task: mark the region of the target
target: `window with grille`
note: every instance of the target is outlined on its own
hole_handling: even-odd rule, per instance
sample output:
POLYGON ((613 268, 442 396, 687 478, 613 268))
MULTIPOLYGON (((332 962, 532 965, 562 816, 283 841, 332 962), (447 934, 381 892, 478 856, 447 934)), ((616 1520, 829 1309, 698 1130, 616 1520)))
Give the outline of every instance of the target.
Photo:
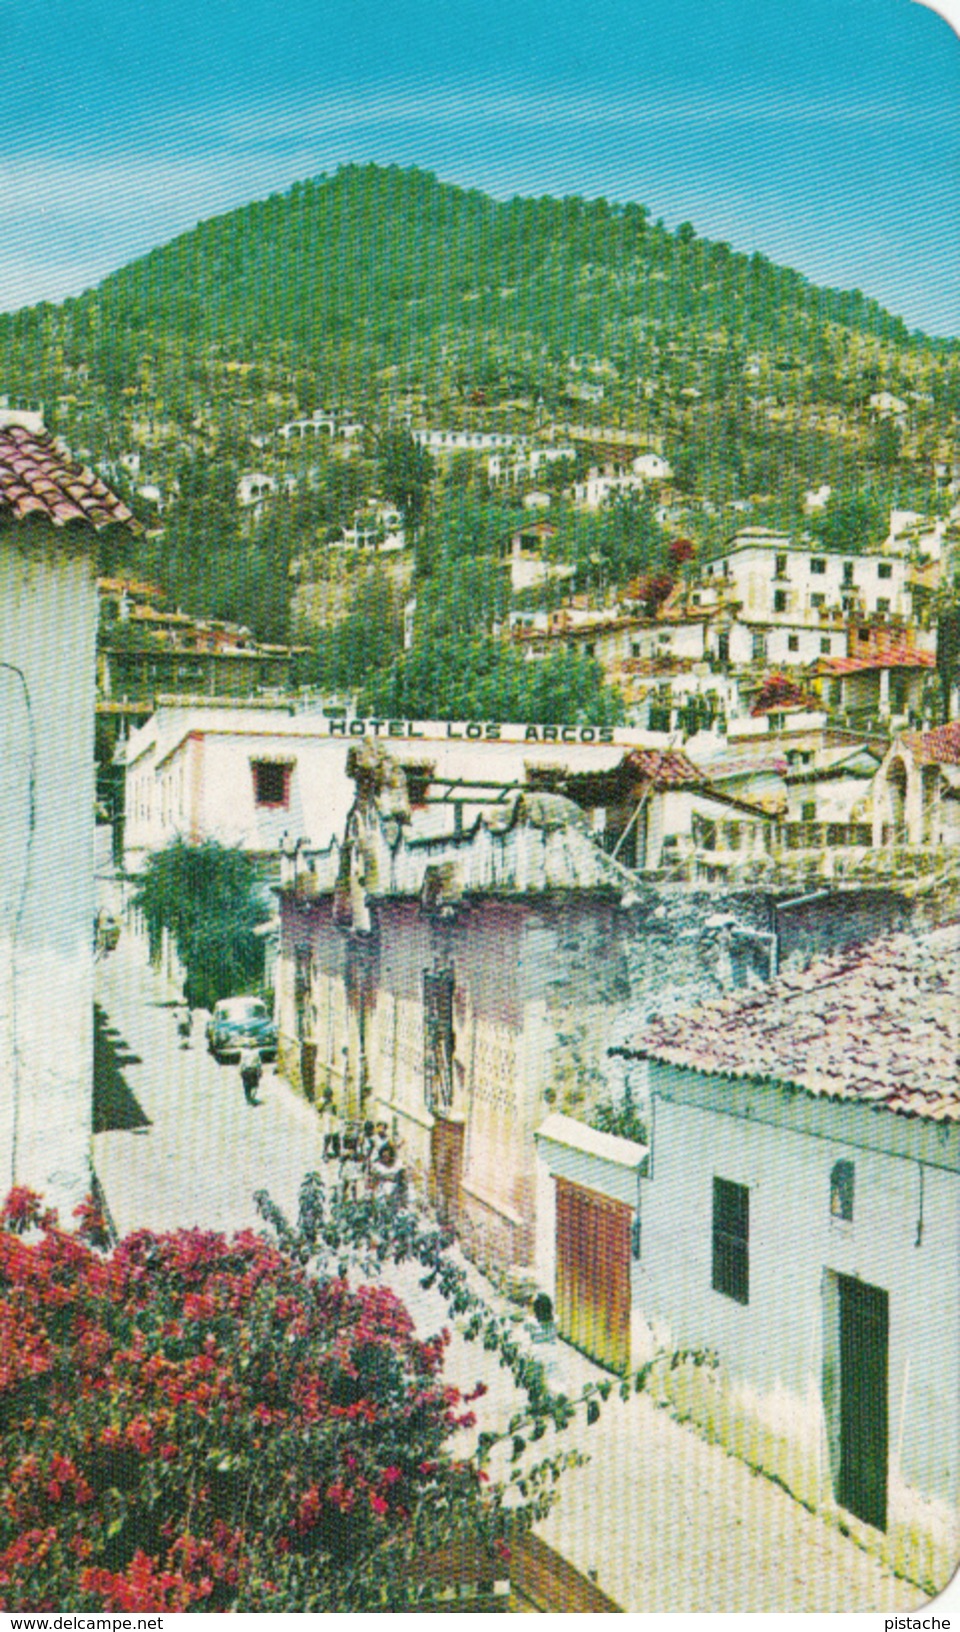
POLYGON ((749 1303, 749 1192, 747 1187, 715 1176, 713 1182, 712 1289, 742 1304, 749 1303))
POLYGON ((252 761, 255 804, 260 807, 287 808, 289 801, 289 791, 292 766, 290 762, 265 761, 252 761))
POLYGON ((427 1109, 431 1111, 448 1109, 453 1103, 453 1058, 454 1054, 453 1003, 454 979, 452 970, 423 974, 424 1052, 424 1096, 427 1109))
POLYGON ((848 1221, 853 1221, 854 1191, 854 1183, 855 1171, 853 1162, 849 1160, 839 1160, 834 1165, 831 1172, 830 1191, 830 1213, 833 1218, 848 1221))

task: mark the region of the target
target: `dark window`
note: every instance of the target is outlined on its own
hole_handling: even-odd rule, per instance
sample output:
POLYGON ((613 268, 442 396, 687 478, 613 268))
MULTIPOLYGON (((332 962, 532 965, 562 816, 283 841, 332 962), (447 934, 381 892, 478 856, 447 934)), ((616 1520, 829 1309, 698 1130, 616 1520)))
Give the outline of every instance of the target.
POLYGON ((746 1187, 718 1177, 713 1178, 713 1228, 712 1289, 742 1304, 749 1303, 749 1191, 746 1187))
POLYGON ((799 637, 796 635, 790 635, 788 638, 788 650, 791 652, 799 652, 799 637))
POLYGON ((787 606, 787 591, 779 590, 774 591, 774 612, 781 612, 785 611, 787 606))
POLYGON ((854 1203, 854 1185, 855 1171, 853 1162, 849 1160, 839 1160, 834 1165, 831 1173, 830 1192, 830 1211, 832 1217, 852 1222, 854 1203))
POLYGON ((425 1103, 428 1110, 448 1109, 453 1103, 453 1065, 454 1043, 453 1020, 453 996, 454 978, 451 970, 435 973, 423 973, 424 1016, 424 1089, 425 1103))
POLYGON ((852 585, 854 580, 854 564, 851 560, 843 563, 843 581, 844 585, 852 585))
POLYGON ((777 554, 775 558, 775 576, 778 578, 784 578, 787 574, 787 556, 784 554, 777 554))
POLYGON ((878 613, 888 613, 890 609, 890 600, 887 598, 878 598, 876 605, 878 613))
POLYGON ((817 609, 821 609, 825 607, 826 603, 826 597, 824 593, 820 592, 811 594, 811 606, 817 609))
POLYGON ((817 815, 816 801, 807 801, 802 804, 801 811, 801 820, 806 823, 815 822, 817 815))
POLYGON ((859 642, 864 643, 869 643, 871 636, 871 632, 869 626, 863 626, 858 629, 857 637, 859 642))
POLYGON ((826 561, 822 558, 815 558, 811 560, 811 572, 818 575, 824 575, 826 572, 826 561))
POLYGON ((433 763, 408 763, 403 766, 408 795, 411 805, 420 806, 425 804, 435 768, 433 763))
POLYGON ((878 577, 881 579, 892 579, 892 563, 878 563, 878 577))
POLYGON ((822 637, 820 641, 820 654, 829 656, 831 652, 831 642, 829 637, 822 637))
POLYGON ((264 761, 259 761, 252 764, 254 779, 255 801, 258 806, 286 808, 289 802, 290 765, 264 761))

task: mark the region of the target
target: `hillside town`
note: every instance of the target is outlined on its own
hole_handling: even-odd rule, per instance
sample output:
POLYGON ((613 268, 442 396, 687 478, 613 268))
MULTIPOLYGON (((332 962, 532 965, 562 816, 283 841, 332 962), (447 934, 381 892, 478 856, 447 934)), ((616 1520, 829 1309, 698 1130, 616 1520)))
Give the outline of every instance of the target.
MULTIPOLYGON (((489 632, 533 670, 557 647, 592 659, 624 700, 622 722, 386 717, 314 683, 310 644, 261 641, 248 626, 170 608, 160 587, 123 569, 121 544, 144 534, 136 511, 45 429, 39 410, 6 407, 0 423, 0 476, 5 776, 1 825, 5 875, 20 882, 4 925, 16 996, 2 1038, 14 1109, 2 1128, 4 1169, 69 1212, 89 1189, 91 1157, 106 1212, 136 1222, 135 1197, 152 1193, 146 1127, 93 1115, 91 1011, 114 959, 153 982, 157 1002, 200 1009, 175 928, 147 923, 140 890, 155 858, 178 844, 240 852, 256 875, 258 968, 249 988, 275 1017, 275 1079, 299 1104, 305 1154, 328 1126, 385 1128, 413 1193, 515 1308, 546 1295, 558 1346, 616 1376, 649 1375, 657 1404, 765 1475, 907 1583, 932 1591, 954 1568, 960 1528, 955 1400, 960 1312, 938 1289, 960 1226, 957 970, 960 899, 960 675, 953 636, 960 516, 955 479, 935 515, 893 510, 881 535, 836 551, 814 537, 738 522, 717 552, 675 551, 675 580, 654 597, 642 583, 590 595, 556 553, 550 503, 504 542, 503 567, 517 589, 550 584, 554 606, 512 612, 489 632), (58 1024, 28 994, 53 993, 58 1024)), ((572 470, 571 443, 414 428, 412 441, 436 455, 485 459, 491 482, 572 470)), ((652 492, 672 528, 669 455, 650 451, 592 468, 569 488, 569 503, 600 509, 652 492)), ((335 547, 404 555, 404 515, 371 497, 335 547)), ((275 446, 340 438, 346 458, 365 430, 353 417, 323 413, 278 425, 275 446)), ((283 484, 262 462, 235 494, 252 523, 283 484)))

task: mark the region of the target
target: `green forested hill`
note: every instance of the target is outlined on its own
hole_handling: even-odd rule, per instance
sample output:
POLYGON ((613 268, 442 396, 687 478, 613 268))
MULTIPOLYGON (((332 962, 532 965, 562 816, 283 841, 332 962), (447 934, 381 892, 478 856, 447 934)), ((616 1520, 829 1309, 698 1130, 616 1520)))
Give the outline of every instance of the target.
POLYGON ((842 393, 851 375, 851 352, 875 372, 882 353, 944 360, 952 348, 910 336, 903 323, 860 294, 820 290, 796 273, 700 238, 688 223, 670 233, 640 205, 551 198, 496 201, 476 191, 464 191, 417 170, 352 166, 211 220, 119 271, 81 298, 0 317, 0 367, 5 378, 52 398, 62 390, 63 367, 84 367, 110 393, 140 385, 145 353, 155 366, 200 368, 215 355, 309 371, 320 389, 334 390, 355 404, 376 396, 383 371, 400 369, 404 384, 441 396, 462 390, 552 397, 569 356, 603 357, 630 383, 682 355, 709 390, 723 382, 703 369, 711 355, 725 380, 732 365, 753 350, 774 354, 784 371, 802 365, 817 395, 842 393))
MULTIPOLYGON (((551 421, 561 443, 578 424, 577 466, 617 457, 622 443, 664 451, 672 471, 669 522, 655 520, 653 498, 586 516, 560 494, 572 472, 537 477, 553 487, 554 557, 576 565, 576 586, 602 598, 631 580, 670 586, 675 528, 697 553, 715 549, 743 519, 803 529, 807 489, 829 483, 833 497, 817 527, 855 549, 882 535, 890 506, 934 509, 959 445, 960 344, 908 333, 902 321, 862 295, 818 289, 797 273, 700 237, 689 222, 670 232, 640 205, 550 198, 497 201, 415 170, 351 166, 209 221, 120 270, 80 298, 0 316, 0 392, 43 399, 49 424, 131 497, 149 525, 130 563, 187 611, 245 621, 262 639, 318 634, 317 679, 343 688, 365 685, 376 706, 430 713, 466 674, 461 712, 531 676, 505 672, 502 646, 490 633, 508 609, 504 543, 525 518, 520 487, 490 487, 484 461, 467 458, 418 474, 403 424, 514 431, 543 438, 551 421), (401 506, 414 540, 413 587, 419 599, 413 652, 401 654, 400 584, 328 545, 374 494, 401 506), (367 429, 350 451, 289 442, 272 435, 282 422, 320 407, 349 409, 367 429), (267 471, 277 493, 257 519, 237 508, 237 480, 248 470, 267 471), (338 601, 337 617, 311 610, 338 601), (897 409, 870 403, 882 391, 897 409)), ((540 709, 561 693, 583 697, 585 678, 554 673, 540 709)))

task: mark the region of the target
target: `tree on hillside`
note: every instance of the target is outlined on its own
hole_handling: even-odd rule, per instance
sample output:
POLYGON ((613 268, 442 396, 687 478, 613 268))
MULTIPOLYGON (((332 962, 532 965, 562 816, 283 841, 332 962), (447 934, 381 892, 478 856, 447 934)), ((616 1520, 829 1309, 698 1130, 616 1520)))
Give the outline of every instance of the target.
POLYGON ((361 711, 410 718, 469 719, 603 725, 623 723, 624 705, 619 693, 604 684, 602 668, 596 661, 567 650, 530 663, 505 640, 488 634, 473 637, 449 634, 441 638, 417 641, 411 651, 402 653, 386 671, 370 680, 360 696, 361 711))
POLYGON ((881 499, 872 491, 844 489, 833 493, 820 520, 814 524, 825 548, 832 551, 851 553, 859 553, 876 545, 886 532, 886 511, 881 499))
POLYGON ((379 440, 378 451, 381 483, 384 495, 402 511, 406 527, 412 532, 416 531, 424 515, 434 472, 434 463, 428 452, 417 443, 409 431, 402 427, 385 431, 379 440))
POLYGON ((159 955, 162 931, 170 933, 185 971, 185 998, 189 1006, 211 1008, 219 999, 256 988, 263 975, 263 941, 254 931, 271 913, 258 885, 254 861, 236 848, 226 847, 211 839, 195 845, 177 836, 163 849, 149 855, 133 901, 144 914, 152 951, 159 955))
POLYGON ((347 618, 321 631, 317 639, 317 681, 320 686, 333 691, 353 689, 387 667, 401 649, 403 626, 402 595, 381 566, 377 565, 362 576, 357 586, 347 618))

